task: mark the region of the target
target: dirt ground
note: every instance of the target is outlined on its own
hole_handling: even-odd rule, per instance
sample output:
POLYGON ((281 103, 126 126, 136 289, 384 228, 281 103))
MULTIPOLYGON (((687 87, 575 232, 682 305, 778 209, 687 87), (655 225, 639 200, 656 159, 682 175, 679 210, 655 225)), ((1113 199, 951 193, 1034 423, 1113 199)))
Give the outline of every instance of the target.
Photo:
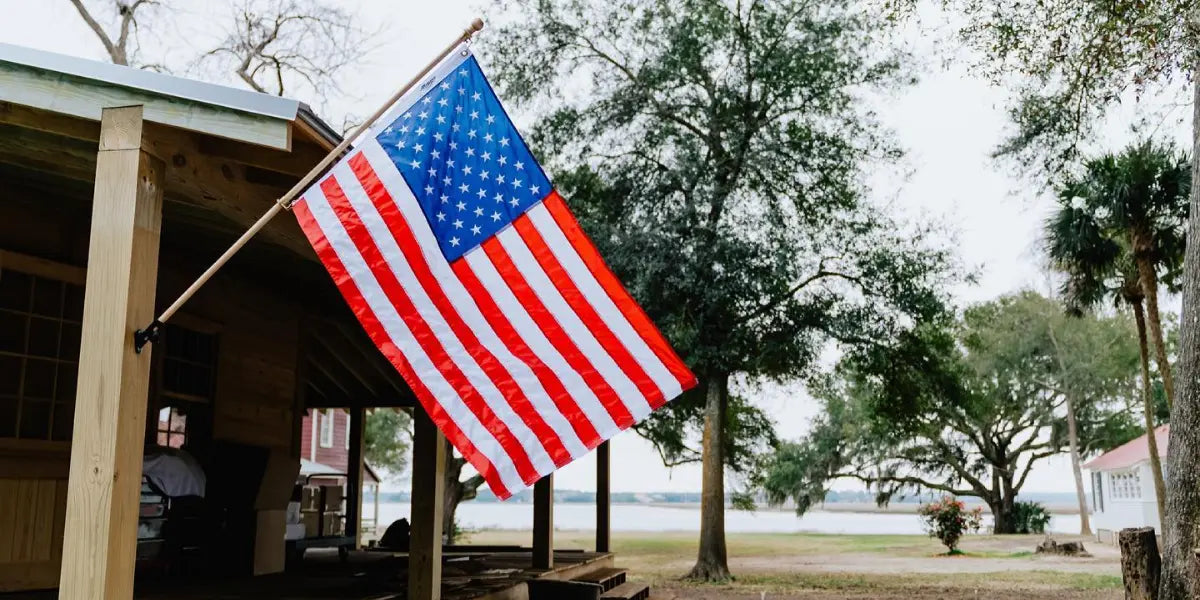
POLYGON ((895 590, 814 590, 783 592, 749 592, 732 589, 703 589, 692 586, 678 587, 667 585, 658 585, 653 588, 650 600, 770 600, 775 599, 794 600, 905 600, 922 599, 947 600, 1118 600, 1124 597, 1122 590, 1113 589, 1109 590, 1028 590, 966 589, 955 587, 918 587, 895 590))
MULTIPOLYGON (((685 583, 678 578, 694 564, 696 548, 695 533, 616 533, 613 542, 617 565, 630 569, 630 578, 648 582, 652 589, 651 600, 768 600, 772 599, 889 600, 935 599, 952 600, 1113 600, 1122 599, 1118 549, 1083 539, 1092 558, 1044 557, 1033 552, 1043 536, 967 536, 960 545, 964 555, 948 556, 937 542, 922 536, 789 534, 731 534, 727 537, 729 565, 736 580, 721 585, 685 583)), ((521 532, 483 532, 472 535, 471 543, 519 543, 530 534, 521 532)), ((557 547, 587 547, 592 540, 591 532, 556 532, 557 547)), ((1074 536, 1054 536, 1059 542, 1081 540, 1074 536)))

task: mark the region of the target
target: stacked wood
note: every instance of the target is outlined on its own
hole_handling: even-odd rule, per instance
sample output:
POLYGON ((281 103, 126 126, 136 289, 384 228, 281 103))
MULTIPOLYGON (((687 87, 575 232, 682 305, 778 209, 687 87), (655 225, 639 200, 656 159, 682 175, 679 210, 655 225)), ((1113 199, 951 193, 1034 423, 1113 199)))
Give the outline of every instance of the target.
POLYGON ((1121 562, 1126 600, 1157 600, 1161 567, 1161 562, 1154 528, 1148 527, 1122 529, 1118 535, 1118 541, 1121 552, 1121 562))

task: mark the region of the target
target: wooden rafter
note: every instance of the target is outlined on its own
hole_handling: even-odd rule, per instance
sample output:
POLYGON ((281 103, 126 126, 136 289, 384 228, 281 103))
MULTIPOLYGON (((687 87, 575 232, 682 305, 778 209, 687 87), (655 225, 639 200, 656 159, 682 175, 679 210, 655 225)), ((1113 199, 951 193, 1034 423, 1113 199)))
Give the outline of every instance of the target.
MULTIPOLYGON (((165 193, 168 200, 192 204, 212 211, 243 228, 248 227, 286 191, 286 183, 299 178, 293 175, 318 153, 311 144, 304 144, 298 155, 193 134, 171 127, 147 123, 145 127, 146 149, 165 163, 165 193), (267 169, 282 175, 274 178, 255 177, 249 174, 255 169, 267 169)), ((77 180, 90 181, 95 171, 95 143, 99 138, 99 126, 94 122, 39 110, 11 103, 0 103, 0 125, 8 126, 0 137, 0 162, 23 165, 36 170, 49 171, 77 180)), ((270 223, 261 234, 266 241, 287 248, 305 259, 315 261, 315 254, 293 219, 281 218, 270 223)))
POLYGON ((312 341, 308 348, 308 359, 312 365, 336 383, 353 401, 355 405, 361 404, 365 405, 371 403, 377 396, 370 387, 363 384, 361 380, 340 361, 318 339, 312 341))
POLYGON ((333 329, 333 334, 340 336, 345 340, 350 349, 356 352, 362 361, 378 373, 382 379, 386 381, 397 396, 397 401, 402 402, 401 406, 411 405, 414 398, 413 394, 394 367, 386 360, 370 340, 363 334, 357 325, 349 325, 343 322, 331 320, 326 324, 333 329))

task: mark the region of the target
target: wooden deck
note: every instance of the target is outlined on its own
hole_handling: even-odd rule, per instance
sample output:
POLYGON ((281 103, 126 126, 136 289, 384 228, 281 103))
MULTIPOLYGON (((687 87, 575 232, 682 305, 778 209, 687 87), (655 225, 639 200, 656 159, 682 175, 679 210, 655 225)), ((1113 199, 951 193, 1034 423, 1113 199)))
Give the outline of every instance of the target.
MULTIPOLYGON (((135 587, 135 599, 140 600, 301 600, 324 599, 367 600, 399 600, 407 597, 407 555, 364 551, 352 552, 345 563, 341 562, 336 552, 309 551, 302 565, 286 573, 253 577, 221 579, 212 578, 194 579, 165 578, 140 580, 135 587)), ((534 579, 572 579, 613 565, 612 554, 565 550, 555 551, 555 568, 548 570, 532 570, 532 553, 528 550, 495 552, 455 551, 444 555, 442 594, 443 600, 523 600, 528 597, 525 582, 534 579)), ((49 600, 57 597, 56 591, 0 595, 2 600, 49 600)))

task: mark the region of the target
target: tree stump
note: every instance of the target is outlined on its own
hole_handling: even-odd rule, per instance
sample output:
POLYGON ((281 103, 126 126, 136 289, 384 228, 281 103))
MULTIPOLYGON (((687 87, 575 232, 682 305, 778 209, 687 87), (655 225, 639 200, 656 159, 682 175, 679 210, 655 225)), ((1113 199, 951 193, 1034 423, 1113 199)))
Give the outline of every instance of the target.
POLYGON ((1082 542, 1069 542, 1059 543, 1048 536, 1043 542, 1036 547, 1035 553, 1040 554, 1051 554, 1075 557, 1088 558, 1093 556, 1087 552, 1082 542))
POLYGON ((1149 527, 1122 529, 1117 536, 1121 553, 1121 564, 1126 600, 1157 600, 1158 596, 1161 563, 1154 529, 1149 527))

